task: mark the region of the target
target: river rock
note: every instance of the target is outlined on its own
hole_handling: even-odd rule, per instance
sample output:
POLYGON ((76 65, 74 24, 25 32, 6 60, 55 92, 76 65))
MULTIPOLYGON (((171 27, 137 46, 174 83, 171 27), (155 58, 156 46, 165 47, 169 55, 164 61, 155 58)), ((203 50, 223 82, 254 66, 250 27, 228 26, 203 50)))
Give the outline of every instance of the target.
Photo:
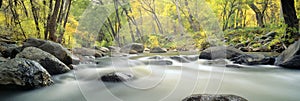
POLYGON ((120 52, 121 47, 120 49, 120 47, 110 46, 108 48, 110 51, 111 52, 117 53, 120 52))
POLYGON ((212 47, 208 48, 201 52, 199 58, 202 59, 214 60, 215 59, 222 59, 226 58, 227 59, 231 59, 233 58, 241 55, 244 54, 243 52, 239 50, 232 47, 218 46, 216 47, 212 47))
POLYGON ((0 57, 0 64, 8 61, 9 60, 3 57, 0 57))
POLYGON ((224 66, 231 63, 229 62, 231 61, 224 59, 217 59, 213 60, 210 60, 199 62, 204 65, 217 66, 224 66))
POLYGON ((189 63, 190 61, 184 57, 182 56, 170 56, 170 58, 177 61, 181 63, 189 63))
POLYGON ((134 75, 132 74, 120 72, 114 72, 106 74, 101 77, 101 80, 105 82, 122 82, 129 81, 134 79, 134 75))
POLYGON ((18 58, 24 58, 36 61, 40 64, 51 74, 60 74, 65 73, 71 70, 70 69, 69 67, 68 67, 62 62, 54 56, 53 55, 42 50, 38 48, 32 47, 28 47, 26 48, 15 57, 18 58))
POLYGON ((17 54, 21 52, 24 48, 25 47, 11 47, 13 48, 8 48, 4 51, 2 52, 3 56, 3 57, 8 58, 15 58, 17 54))
POLYGON ((126 45, 121 48, 120 52, 124 53, 128 53, 132 50, 137 51, 139 53, 143 53, 144 49, 144 48, 143 44, 139 43, 133 43, 126 45))
POLYGON ((0 81, 1 89, 4 85, 4 88, 8 87, 15 88, 13 87, 22 88, 38 88, 51 85, 53 82, 49 73, 38 63, 34 61, 22 58, 14 58, 2 64, 0 64, 0 81))
POLYGON ((152 56, 147 59, 152 59, 159 60, 165 58, 163 57, 158 55, 156 56, 152 56))
POLYGON ((130 54, 138 54, 138 52, 134 50, 130 50, 129 53, 130 54))
POLYGON ((300 61, 299 63, 300 59, 300 40, 297 41, 293 44, 291 45, 276 58, 275 65, 287 68, 298 69, 300 69, 300 61))
POLYGON ((43 50, 44 51, 49 53, 53 55, 61 61, 67 65, 74 64, 76 63, 74 62, 73 64, 73 59, 71 55, 71 52, 69 51, 61 45, 61 44, 50 41, 43 40, 32 38, 27 39, 23 44, 23 47, 36 47, 43 50))
POLYGON ((95 49, 87 48, 81 47, 83 48, 75 48, 72 50, 73 54, 76 54, 84 56, 89 56, 102 57, 106 55, 101 51, 95 49))
POLYGON ((222 94, 216 94, 218 95, 210 94, 196 94, 192 95, 188 97, 187 97, 181 101, 249 101, 246 99, 236 95, 222 94))
POLYGON ((97 49, 101 51, 103 51, 101 52, 108 53, 110 50, 108 48, 104 47, 100 47, 100 48, 97 49))
POLYGON ((155 47, 151 49, 150 52, 151 53, 166 53, 167 51, 167 49, 159 47, 155 47))
POLYGON ((174 63, 172 61, 166 60, 146 60, 148 61, 143 61, 144 64, 149 65, 171 65, 174 63))
POLYGON ((190 61, 197 61, 198 60, 198 56, 182 56, 185 58, 190 61))
POLYGON ((235 63, 239 64, 254 65, 274 65, 275 59, 275 57, 265 57, 264 55, 260 54, 243 54, 245 55, 241 55, 237 57, 235 57, 232 59, 230 60, 233 61, 235 63))

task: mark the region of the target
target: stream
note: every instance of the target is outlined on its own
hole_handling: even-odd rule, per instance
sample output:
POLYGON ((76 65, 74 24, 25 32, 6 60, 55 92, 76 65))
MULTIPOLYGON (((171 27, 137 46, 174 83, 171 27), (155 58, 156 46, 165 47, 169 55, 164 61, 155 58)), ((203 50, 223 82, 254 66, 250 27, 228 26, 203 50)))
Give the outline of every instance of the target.
MULTIPOLYGON (((226 68, 225 65, 205 65, 203 64, 209 60, 198 60, 187 63, 183 63, 170 59, 169 56, 160 56, 163 60, 172 61, 173 65, 158 65, 144 64, 153 60, 148 58, 153 56, 139 55, 128 55, 130 56, 118 57, 108 57, 96 59, 97 64, 82 64, 75 66, 75 69, 70 72, 52 77, 56 84, 48 87, 26 91, 0 91, 0 100, 3 101, 179 101, 192 94, 232 94, 241 96, 251 101, 300 101, 300 71, 296 70, 291 70, 269 65, 251 66, 244 66, 244 68, 226 68), (127 82, 119 83, 113 83, 103 82, 99 79, 103 74, 114 72, 112 71, 117 71, 134 74, 135 79, 127 82)), ((198 55, 187 55, 190 57, 198 57, 198 55)))

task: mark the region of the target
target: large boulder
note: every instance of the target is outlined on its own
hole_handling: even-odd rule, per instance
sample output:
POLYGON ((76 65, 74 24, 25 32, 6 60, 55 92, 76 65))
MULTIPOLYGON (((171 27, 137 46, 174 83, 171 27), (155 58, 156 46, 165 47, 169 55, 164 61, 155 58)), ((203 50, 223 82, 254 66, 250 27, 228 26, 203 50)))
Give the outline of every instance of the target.
POLYGON ((46 52, 40 49, 33 47, 28 47, 23 50, 23 51, 18 54, 17 54, 16 58, 24 58, 37 61, 39 63, 51 74, 60 74, 65 73, 71 70, 70 69, 69 67, 68 67, 62 62, 54 56, 49 53, 46 52))
POLYGON ((128 53, 132 50, 137 51, 139 53, 143 53, 144 49, 144 48, 143 44, 139 43, 133 43, 126 45, 121 48, 120 52, 124 53, 128 53))
POLYGON ((216 47, 212 47, 208 48, 201 52, 199 58, 202 59, 214 60, 215 59, 222 59, 226 58, 227 59, 231 59, 235 57, 239 56, 243 54, 246 54, 241 51, 232 47, 218 46, 216 47))
POLYGON ((3 88, 1 87, 8 88, 6 87, 12 88, 16 88, 14 87, 21 88, 38 88, 51 85, 53 82, 49 73, 38 63, 34 61, 22 58, 14 58, 4 63, 0 64, 0 87, 3 88))
POLYGON ((32 38, 27 39, 23 44, 23 47, 36 47, 43 50, 44 51, 49 53, 53 55, 61 61, 67 65, 74 64, 76 63, 73 63, 73 59, 71 55, 71 51, 70 53, 66 48, 64 48, 61 44, 50 41, 43 40, 32 38))
POLYGON ((106 55, 102 52, 102 51, 94 49, 88 48, 75 48, 72 50, 73 54, 75 54, 83 56, 89 56, 102 57, 106 55))
POLYGON ((291 45, 276 58, 275 65, 287 68, 298 69, 300 69, 300 61, 299 63, 300 59, 300 40, 298 40, 298 41, 291 45))
POLYGON ((187 97, 181 101, 248 101, 248 100, 239 96, 235 95, 219 94, 221 95, 207 94, 196 94, 192 95, 188 97, 187 97))
POLYGON ((159 47, 155 47, 151 49, 150 48, 150 53, 166 53, 167 51, 167 49, 159 47))

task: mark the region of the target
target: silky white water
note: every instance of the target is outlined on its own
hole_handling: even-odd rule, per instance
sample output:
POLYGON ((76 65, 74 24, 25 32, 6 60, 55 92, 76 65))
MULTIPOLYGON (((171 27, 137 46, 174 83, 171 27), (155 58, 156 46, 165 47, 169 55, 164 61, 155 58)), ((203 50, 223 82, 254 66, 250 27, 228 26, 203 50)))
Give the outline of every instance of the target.
POLYGON ((3 101, 160 101, 179 101, 192 94, 232 94, 241 96, 251 101, 300 101, 300 70, 291 70, 273 66, 247 66, 244 68, 227 68, 224 66, 214 66, 202 65, 206 60, 199 60, 188 63, 182 63, 169 59, 168 56, 164 56, 166 60, 172 61, 173 65, 164 66, 150 65, 146 65, 141 61, 149 61, 148 57, 139 56, 133 59, 126 57, 117 57, 97 59, 98 64, 83 64, 76 66, 76 69, 68 73, 60 75, 53 76, 55 84, 49 87, 34 90, 24 91, 0 91, 0 100, 3 101), (134 80, 122 83, 105 83, 100 80, 101 75, 112 72, 117 71, 135 74, 135 79, 134 80))

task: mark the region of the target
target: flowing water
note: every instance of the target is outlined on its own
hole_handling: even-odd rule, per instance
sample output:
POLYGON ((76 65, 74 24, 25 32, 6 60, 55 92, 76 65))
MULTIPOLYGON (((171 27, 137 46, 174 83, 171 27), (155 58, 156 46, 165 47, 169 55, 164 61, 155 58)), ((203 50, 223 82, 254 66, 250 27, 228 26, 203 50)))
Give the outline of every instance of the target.
POLYGON ((109 57, 98 59, 97 58, 98 64, 83 64, 76 66, 76 69, 68 73, 54 76, 55 85, 39 89, 27 91, 0 91, 0 100, 3 101, 160 101, 179 101, 192 94, 233 94, 241 96, 251 101, 300 101, 300 71, 296 70, 290 70, 272 66, 245 66, 245 68, 226 68, 222 65, 203 65, 208 60, 199 60, 188 63, 181 63, 171 59, 167 56, 163 56, 164 60, 172 61, 173 65, 146 65, 145 62, 150 61, 149 56, 128 56, 126 57, 109 57), (112 83, 102 82, 99 78, 104 74, 116 71, 131 73, 135 75, 135 79, 134 80, 122 83, 112 83))

